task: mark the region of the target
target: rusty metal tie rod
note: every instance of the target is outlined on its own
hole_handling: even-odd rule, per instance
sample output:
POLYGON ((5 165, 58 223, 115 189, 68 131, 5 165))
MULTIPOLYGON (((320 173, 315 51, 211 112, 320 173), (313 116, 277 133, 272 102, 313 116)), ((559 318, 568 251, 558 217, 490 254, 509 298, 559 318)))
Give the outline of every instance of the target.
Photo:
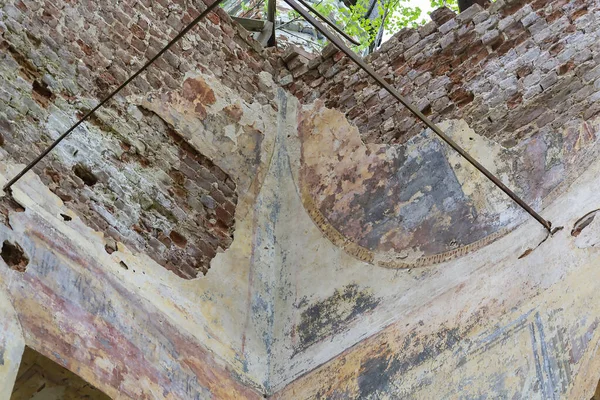
MULTIPOLYGON (((552 224, 542 217, 496 177, 448 136, 436 125, 371 68, 364 60, 351 50, 337 37, 330 32, 313 17, 307 12, 294 0, 284 0, 289 6, 297 12, 323 34, 328 40, 334 44, 383 88, 407 108, 428 127, 432 130, 444 141, 484 175, 521 207, 526 211, 550 232, 552 224)), ((298 1, 303 3, 303 0, 298 1)))
MULTIPOLYGON (((356 54, 347 47, 342 41, 332 34, 307 12, 298 5, 295 0, 285 0, 290 6, 317 29, 378 83, 382 87, 406 107, 449 145, 482 173, 548 230, 551 231, 551 223, 543 218, 482 165, 474 159, 463 149, 451 139, 435 124, 430 120, 383 79, 356 54)), ((45 157, 66 137, 145 70, 204 18, 210 12, 216 8, 223 0, 216 0, 204 10, 204 11, 189 24, 161 50, 142 67, 105 98, 58 138, 15 176, 2 188, 7 192, 11 187, 15 183, 45 157)), ((332 23, 307 4, 304 5, 311 10, 336 30, 353 42, 356 42, 340 30, 332 23)))
POLYGON ((216 0, 211 4, 192 21, 180 32, 163 48, 143 66, 106 97, 97 105, 89 111, 64 133, 59 136, 56 140, 43 151, 4 186, 2 190, 8 191, 14 183, 15 183, 46 156, 63 140, 72 132, 91 116, 100 108, 117 94, 138 76, 142 73, 152 64, 195 26, 208 14, 218 6, 223 0, 216 0))

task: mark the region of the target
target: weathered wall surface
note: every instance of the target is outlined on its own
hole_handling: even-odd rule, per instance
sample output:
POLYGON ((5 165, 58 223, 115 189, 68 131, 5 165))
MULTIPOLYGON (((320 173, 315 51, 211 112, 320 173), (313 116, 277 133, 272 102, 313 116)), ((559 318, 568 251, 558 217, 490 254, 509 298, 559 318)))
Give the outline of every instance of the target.
MULTIPOLYGON (((264 209, 255 203, 268 169, 277 124, 279 101, 269 73, 272 69, 268 55, 221 11, 213 14, 160 62, 69 138, 34 170, 48 190, 34 179, 23 185, 36 192, 22 216, 12 217, 24 207, 7 199, 0 204, 7 237, 12 226, 29 239, 30 264, 25 274, 13 274, 12 297, 26 331, 26 343, 113 395, 135 398, 175 398, 255 396, 254 386, 266 391, 268 376, 263 324, 251 316, 269 307, 269 296, 252 290, 252 261, 262 256, 254 247, 254 234, 270 223, 264 209), (176 100, 184 117, 157 116, 167 88, 182 89, 176 100), (73 259, 55 267, 54 252, 68 252, 73 259), (61 237, 57 223, 78 227, 61 237), (26 288, 40 284, 44 289, 33 299, 26 288), (37 258, 30 255, 40 247, 53 254, 37 258), (104 355, 91 362, 93 351, 76 350, 88 346, 104 355), (134 384, 139 378, 153 381, 145 388, 134 384), (210 265, 223 270, 203 278, 210 265), (80 329, 69 330, 72 319, 80 320, 80 329), (171 321, 166 333, 161 331, 164 321, 171 321), (123 353, 124 342, 131 352, 123 353), (71 334, 61 338, 63 329, 71 334)), ((3 174, 5 180, 15 173, 14 162, 30 160, 120 81, 136 69, 205 6, 202 2, 47 2, 3 2, 0 8, 0 71, 0 113, 1 155, 11 169, 3 174)), ((253 279, 258 288, 262 276, 253 279)))
MULTIPOLYGON (((207 271, 215 254, 229 247, 234 235, 234 215, 238 197, 237 182, 231 175, 227 164, 216 165, 206 150, 188 146, 178 131, 120 96, 72 136, 65 146, 41 163, 36 170, 53 191, 80 213, 87 223, 114 239, 149 255, 160 264, 182 277, 191 278, 207 271)), ((62 132, 152 56, 206 6, 200 1, 158 2, 106 2, 30 1, 4 1, 0 10, 0 71, 3 77, 0 87, 0 132, 4 149, 18 162, 29 161, 62 132)), ((276 106, 269 90, 262 90, 258 72, 273 70, 259 45, 241 28, 234 25, 226 14, 219 10, 125 90, 124 95, 142 95, 161 88, 179 88, 189 71, 207 71, 239 95, 241 104, 230 104, 229 112, 217 115, 206 111, 216 103, 215 93, 202 81, 184 80, 185 95, 202 119, 204 129, 212 133, 225 128, 259 130, 237 122, 242 117, 241 103, 276 106)), ((107 250, 115 250, 112 242, 107 250)))
MULTIPOLYGON (((593 145, 599 125, 600 73, 599 27, 594 22, 600 14, 600 3, 593 1, 563 1, 509 2, 498 1, 485 11, 477 5, 457 16, 442 8, 432 15, 435 20, 417 30, 407 29, 400 32, 369 58, 372 67, 435 121, 464 119, 472 130, 455 136, 477 159, 494 167, 495 172, 527 202, 539 208, 551 202, 567 183, 584 170, 598 149, 593 145)), ((338 132, 333 142, 322 140, 317 133, 341 124, 322 113, 306 113, 301 126, 304 156, 301 183, 305 207, 314 210, 316 220, 325 219, 334 231, 353 243, 352 254, 362 259, 394 267, 429 264, 463 254, 512 229, 521 219, 511 206, 499 208, 481 185, 472 181, 473 176, 446 153, 446 145, 437 145, 402 105, 398 103, 339 52, 327 48, 322 56, 309 61, 301 55, 287 57, 291 72, 279 71, 279 82, 288 83, 291 76, 296 78, 286 87, 306 104, 320 98, 326 107, 338 109, 359 129, 360 137, 344 144, 338 132)))
POLYGON ((594 292, 590 286, 588 300, 572 299, 572 314, 591 322, 547 315, 560 314, 557 296, 587 280, 575 281, 579 267, 591 275, 596 261, 592 250, 580 250, 569 233, 578 217, 598 207, 591 193, 599 187, 591 171, 575 190, 569 186, 596 158, 599 129, 597 114, 598 88, 598 2, 498 2, 489 10, 475 8, 459 16, 437 13, 441 19, 418 31, 406 30, 370 60, 377 70, 417 102, 440 94, 448 107, 430 111, 450 135, 557 225, 567 227, 540 248, 545 254, 532 257, 545 234, 526 218, 500 192, 496 193, 480 175, 418 125, 411 133, 397 123, 415 124, 340 54, 325 53, 323 58, 304 63, 299 57, 289 62, 295 81, 284 70, 278 80, 307 105, 299 111, 298 142, 286 142, 295 189, 307 214, 298 213, 297 194, 290 195, 279 234, 289 272, 279 300, 294 311, 286 316, 274 378, 286 382, 346 350, 345 354, 293 384, 281 396, 285 398, 352 397, 427 397, 431 392, 459 398, 459 389, 474 396, 493 391, 500 397, 571 398, 571 390, 579 390, 578 399, 593 394, 595 376, 584 385, 575 382, 585 357, 594 358, 596 344, 586 338, 596 330, 594 312, 585 309, 594 292), (478 348, 471 343, 501 334, 505 313, 531 331, 530 336, 513 335, 503 344, 478 348), (461 100, 452 100, 448 93, 456 90, 470 93, 461 100), (433 267, 412 270, 469 253, 473 254, 433 267), (451 379, 452 368, 463 367, 460 379, 451 379), (520 368, 516 374, 508 370, 519 355, 520 368), (358 130, 349 124, 342 115, 325 107, 340 109, 358 130), (515 342, 533 346, 527 354, 515 342), (399 268, 407 271, 387 271, 372 266, 399 268), (528 223, 498 240, 524 220, 528 223), (477 375, 479 369, 490 371, 488 375, 477 375), (571 351, 587 354, 572 358, 571 351), (380 135, 381 127, 392 136, 380 135), (439 58, 444 54, 457 62, 439 58), (435 379, 428 371, 440 373, 435 379))
MULTIPOLYGON (((491 242, 523 220, 524 215, 517 206, 506 201, 506 197, 488 180, 430 132, 426 131, 401 145, 364 144, 356 131, 339 112, 326 109, 319 102, 315 108, 304 112, 299 130, 302 149, 300 180, 299 184, 304 205, 326 236, 357 258, 382 267, 401 268, 428 265, 459 256, 491 242)), ((484 161, 485 166, 512 187, 518 187, 517 182, 520 172, 510 160, 514 154, 493 142, 476 134, 463 121, 440 124, 442 128, 474 156, 484 161)))
MULTIPOLYGON (((586 372, 597 370, 596 274, 598 221, 593 221, 575 237, 570 232, 576 220, 597 207, 597 92, 598 2, 498 2, 490 10, 473 9, 457 18, 441 10, 427 28, 402 32, 370 61, 415 99, 427 99, 432 114, 453 137, 563 230, 544 241, 545 231, 439 141, 410 120, 336 53, 307 64, 297 57, 293 72, 274 70, 277 63, 220 13, 214 14, 157 67, 67 141, 37 169, 15 187, 13 200, 2 197, 0 239, 21 246, 28 261, 9 257, 0 262, 0 276, 23 333, 14 355, 25 343, 116 398, 254 398, 275 393, 278 398, 414 398, 478 396, 537 398, 583 398, 591 396, 598 379, 586 372), (287 93, 272 81, 273 72, 281 83, 292 80, 287 93)), ((0 105, 2 183, 64 128, 139 64, 196 12, 194 2, 50 3, 15 1, 2 4, 0 105)))
MULTIPOLYGON (((539 0, 534 2, 520 1, 497 1, 486 11, 476 4, 456 17, 450 10, 440 9, 431 14, 433 21, 417 30, 407 28, 400 31, 367 59, 375 70, 435 120, 464 118, 475 131, 509 148, 530 137, 543 137, 548 130, 560 125, 565 126, 586 120, 598 113, 598 44, 596 40, 598 3, 594 1, 539 0)), ((293 58, 287 63, 296 68, 290 72, 297 77, 293 82, 286 81, 287 71, 280 71, 281 79, 297 97, 308 103, 317 98, 323 99, 328 107, 340 109, 358 128, 366 143, 402 143, 423 131, 423 126, 405 109, 334 48, 327 47, 321 56, 304 65, 293 58)))
MULTIPOLYGON (((405 398, 426 399, 432 396, 443 398, 471 398, 590 399, 596 389, 599 340, 597 298, 598 263, 600 254, 594 246, 598 241, 597 218, 576 237, 570 233, 574 225, 584 214, 598 207, 597 197, 599 164, 595 163, 563 196, 545 210, 556 225, 565 228, 541 244, 524 258, 518 258, 523 250, 543 238, 534 221, 528 222, 498 241, 461 259, 425 269, 385 273, 380 269, 353 266, 339 254, 321 244, 318 248, 318 259, 328 258, 339 289, 351 282, 359 287, 358 292, 368 293, 385 307, 392 307, 379 334, 363 326, 374 327, 381 316, 381 310, 363 312, 345 334, 323 335, 322 342, 305 352, 315 357, 361 330, 365 339, 355 346, 346 346, 347 350, 341 355, 291 384, 274 398, 405 398), (385 288, 394 287, 389 297, 382 298, 385 288)), ((321 296, 296 312, 295 319, 299 321, 318 304, 336 304, 342 309, 347 307, 331 287, 315 287, 325 280, 322 264, 313 258, 301 264, 307 265, 304 280, 296 278, 304 272, 295 271, 291 292, 298 293, 295 302, 307 302, 303 294, 319 290, 321 296)), ((313 321, 336 326, 325 315, 312 314, 313 321)), ((302 253, 299 249, 289 257, 302 253)))
MULTIPOLYGON (((261 396, 250 387, 255 385, 241 377, 222 357, 233 357, 234 350, 222 351, 228 344, 226 335, 235 333, 224 328, 222 334, 215 332, 223 322, 211 315, 206 301, 194 297, 210 295, 210 291, 191 288, 189 284, 162 268, 146 256, 138 257, 119 244, 119 249, 111 254, 106 253, 103 236, 88 227, 35 177, 31 176, 14 189, 15 200, 26 210, 10 213, 10 226, 2 226, 1 239, 20 244, 28 260, 25 271, 3 267, 0 273, 22 326, 27 345, 76 373, 114 398, 257 398, 261 396), (210 323, 198 323, 197 318, 210 318, 210 323), (70 215, 72 219, 65 222, 61 215, 70 215)), ((235 275, 231 274, 227 283, 229 288, 236 288, 235 275)))

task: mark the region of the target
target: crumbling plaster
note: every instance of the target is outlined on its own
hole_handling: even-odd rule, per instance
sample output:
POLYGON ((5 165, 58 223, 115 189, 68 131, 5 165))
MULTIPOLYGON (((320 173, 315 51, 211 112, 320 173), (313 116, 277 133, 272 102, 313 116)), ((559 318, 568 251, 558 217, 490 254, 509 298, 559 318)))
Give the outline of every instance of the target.
MULTIPOLYGON (((110 238, 63 202, 36 173, 30 173, 13 188, 12 198, 25 209, 9 211, 7 224, 0 225, 0 240, 19 242, 30 260, 24 272, 12 270, 0 260, 0 282, 15 313, 9 331, 11 359, 17 361, 25 344, 72 370, 114 398, 256 398, 272 395, 276 398, 416 398, 445 397, 590 398, 597 383, 597 318, 597 219, 575 238, 570 233, 576 220, 598 207, 596 196, 600 166, 596 160, 598 122, 592 119, 551 133, 567 139, 563 148, 540 152, 533 137, 516 149, 477 134, 463 119, 441 121, 448 133, 529 199, 556 227, 563 226, 553 237, 428 132, 422 131, 403 144, 367 144, 342 112, 326 108, 321 101, 305 104, 274 83, 268 71, 255 74, 261 98, 255 101, 216 71, 201 67, 182 74, 176 84, 119 99, 129 118, 144 118, 144 111, 176 131, 184 143, 204 155, 236 181, 238 194, 233 241, 213 258, 208 275, 186 280, 165 269, 145 253, 120 242, 111 254, 105 250, 110 238), (383 234, 363 240, 381 218, 367 207, 391 200, 392 206, 382 214, 406 218, 389 219, 386 230, 409 235, 420 221, 433 220, 417 243, 383 234), (424 168, 433 148, 436 158, 435 171, 443 177, 429 188, 417 186, 419 168, 400 174, 406 164, 399 154, 408 154, 424 168), (346 206, 377 186, 401 191, 413 185, 415 190, 404 201, 394 205, 397 194, 384 191, 367 196, 362 210, 346 206), (515 160, 544 160, 544 169, 528 168, 524 178, 515 160), (472 210, 473 226, 465 223, 452 210, 472 210), (549 177, 553 183, 541 192, 531 189, 549 177), (444 247, 463 235, 455 250, 444 247), (327 204, 327 195, 340 196, 327 204), (441 201, 420 203, 429 197, 441 201)), ((78 132, 56 154, 55 162, 71 165, 74 143, 83 151, 90 134, 98 150, 111 143, 92 126, 78 132)), ((18 170, 13 153, 2 151, 1 185, 18 170)), ((156 171, 135 167, 137 174, 154 179, 156 171)), ((51 121, 54 115, 41 112, 40 121, 51 121)), ((18 366, 6 363, 9 377, 18 366)))
MULTIPOLYGON (((127 278, 122 280, 134 293, 167 315, 173 324, 221 355, 240 374, 274 392, 342 352, 342 357, 358 357, 355 379, 360 379, 370 357, 383 355, 374 351, 390 341, 400 344, 406 335, 423 335, 423 347, 391 348, 383 356, 385 360, 401 357, 408 350, 426 352, 419 358, 409 360, 404 368, 390 370, 389 382, 394 382, 395 376, 418 369, 462 341, 468 343, 486 332, 493 333, 493 325, 517 313, 509 310, 542 301, 535 297, 556 284, 561 285, 568 273, 593 264, 594 251, 578 250, 584 254, 574 259, 568 256, 574 246, 567 227, 537 247, 546 235, 542 227, 530 220, 495 242, 460 259, 424 268, 397 270, 382 268, 357 259, 325 236, 303 206, 300 194, 301 142, 297 127, 301 108, 295 99, 279 91, 280 111, 269 154, 264 157, 268 168, 257 195, 248 191, 248 199, 239 204, 254 204, 251 213, 242 213, 236 220, 236 238, 231 248, 213 261, 218 266, 206 277, 184 282, 142 255, 130 254, 124 246, 110 256, 103 252, 102 240, 86 229, 111 271, 127 278), (313 315, 312 325, 302 325, 307 310, 320 311, 315 305, 335 295, 337 289, 347 301, 330 305, 345 307, 368 306, 356 313, 340 313, 341 321, 328 322, 329 315, 313 315), (301 327, 320 333, 317 339, 303 344, 301 327), (446 337, 445 345, 428 343, 432 337, 446 337), (517 258, 528 249, 535 249, 526 258, 517 258), (128 265, 128 271, 118 265, 121 259, 128 265), (234 344, 227 350, 226 337, 234 344)), ((579 204, 593 204, 595 164, 547 213, 557 226, 571 226, 580 215, 579 204)), ((325 380, 321 371, 331 368, 338 373, 337 358, 314 373, 315 381, 292 396, 309 397, 327 393, 329 384, 338 380, 331 371, 325 380)), ((16 192, 15 197, 27 210, 10 218, 25 218, 28 214, 44 213, 61 227, 82 224, 77 218, 65 223, 56 216, 66 212, 60 205, 49 212, 16 192)), ((571 336, 575 343, 582 334, 577 329, 595 329, 594 325, 580 325, 576 318, 571 336)), ((53 197, 32 177, 18 187, 38 186, 31 197, 39 191, 53 197)), ((359 395, 352 388, 352 374, 341 381, 348 395, 359 395)), ((197 120, 179 120, 181 130, 199 133, 192 128, 197 120)), ((408 390, 416 396, 422 382, 416 381, 408 390)), ((373 390, 401 394, 384 385, 373 390)), ((541 317, 522 311, 532 323, 541 317)), ((180 115, 162 104, 174 119, 180 115)), ((489 350, 479 356, 488 358, 496 354, 489 350)), ((48 200, 38 197, 36 201, 48 207, 48 200)), ((293 383, 285 390, 296 391, 299 384, 293 383)), ((585 339, 579 350, 584 354, 588 343, 585 339)), ((467 368, 464 380, 474 379, 467 368)), ((33 273, 36 267, 31 264, 25 274, 33 273)), ((474 356, 471 362, 478 369, 478 358, 474 356)), ((530 378, 524 371, 520 383, 530 378)), ((313 377, 309 372, 301 382, 313 377)), ((506 355, 505 348, 497 357, 506 355)), ((567 340, 565 347, 574 346, 567 340)))
MULTIPOLYGON (((516 398, 591 398, 597 384, 596 366, 598 340, 596 304, 598 252, 593 246, 582 249, 568 228, 596 202, 598 163, 594 164, 565 194, 544 211, 557 225, 566 227, 544 242, 525 258, 518 258, 527 242, 541 237, 535 221, 527 222, 504 238, 466 257, 417 272, 398 271, 406 282, 410 276, 417 284, 410 288, 395 287, 400 297, 389 310, 381 332, 372 335, 364 333, 365 340, 345 351, 342 355, 296 381, 280 394, 280 398, 358 397, 375 397, 427 398, 432 392, 443 398, 469 397, 516 398)), ((346 271, 344 262, 343 271, 335 276, 338 283, 343 275, 357 278, 358 270, 346 271)), ((338 337, 315 351, 314 355, 340 342, 338 337)), ((368 319, 370 328, 378 316, 370 314, 368 319)), ((362 330, 366 324, 358 324, 350 330, 362 330)), ((367 286, 378 285, 374 278, 367 286)), ((324 280, 316 278, 311 286, 324 280)), ((384 281, 378 271, 379 282, 384 281)))
MULTIPOLYGON (((260 322, 254 319, 246 298, 252 295, 248 281, 253 258, 254 232, 264 230, 259 226, 270 225, 269 216, 260 216, 268 209, 255 204, 269 163, 277 126, 275 113, 256 103, 248 105, 234 93, 209 77, 196 74, 193 79, 210 82, 217 94, 215 104, 208 108, 208 115, 222 113, 224 107, 235 108, 241 126, 254 126, 253 130, 233 129, 231 135, 214 137, 211 131, 202 128, 201 120, 191 118, 196 125, 193 131, 182 130, 182 135, 193 145, 203 149, 203 153, 230 172, 236 180, 241 194, 236 212, 236 239, 231 251, 217 255, 212 266, 224 266, 221 271, 201 279, 186 281, 161 267, 144 254, 134 254, 123 243, 118 243, 118 250, 109 255, 105 249, 107 237, 85 226, 76 213, 65 208, 63 202, 33 177, 17 185, 13 193, 16 200, 25 208, 25 212, 12 215, 15 230, 25 229, 27 215, 41 213, 51 221, 38 227, 42 232, 60 221, 66 232, 67 250, 77 253, 79 244, 85 248, 83 254, 96 260, 96 266, 110 264, 106 268, 128 284, 125 293, 134 298, 141 297, 159 312, 170 319, 173 325, 195 338, 213 353, 230 363, 235 376, 247 375, 246 381, 260 385, 267 380, 267 367, 255 342, 262 344, 262 339, 253 334, 255 330, 262 329, 260 322), (61 214, 71 216, 71 221, 65 221, 61 214), (21 186, 26 193, 21 194, 21 186)), ((68 269, 58 274, 56 282, 61 282, 55 293, 60 296, 75 290, 80 297, 74 303, 95 307, 108 308, 109 316, 119 315, 122 305, 115 300, 109 300, 109 305, 95 303, 106 297, 107 293, 93 295, 85 293, 92 286, 97 290, 104 285, 96 280, 93 272, 88 271, 80 278, 82 264, 74 272, 68 269), (77 285, 77 289, 69 288, 67 282, 77 285), (66 274, 69 278, 58 277, 66 274)), ((86 353, 73 357, 53 350, 50 342, 41 352, 68 365, 72 369, 84 368, 86 353)), ((133 381, 105 391, 110 394, 117 390, 127 394, 133 381)), ((38 234, 55 244, 53 240, 57 233, 52 230, 38 234)), ((34 257, 25 274, 35 273, 39 262, 34 257)), ((85 130, 75 133, 74 142, 86 141, 85 130)), ((258 297, 256 307, 266 307, 267 299, 258 297)), ((46 334, 38 332, 32 335, 44 343, 46 334)), ((17 170, 13 165, 4 173, 5 179, 17 170)), ((136 388, 129 395, 135 398, 144 389, 136 388)), ((132 97, 132 103, 145 103, 140 98, 132 97)), ((9 271, 16 279, 23 277, 15 271, 9 271)), ((187 390, 192 394, 196 387, 192 384, 187 390)), ((266 73, 265 82, 272 85, 266 73)), ((27 253, 31 254, 32 247, 26 247, 27 253)), ((262 283, 262 275, 255 280, 262 283)), ((146 344, 139 351, 146 352, 146 344)), ((234 396, 235 392, 222 392, 234 396)), ((97 376, 89 381, 96 383, 97 376)), ((28 327, 35 330, 41 326, 28 327)), ((36 307, 26 307, 33 311, 36 307)))

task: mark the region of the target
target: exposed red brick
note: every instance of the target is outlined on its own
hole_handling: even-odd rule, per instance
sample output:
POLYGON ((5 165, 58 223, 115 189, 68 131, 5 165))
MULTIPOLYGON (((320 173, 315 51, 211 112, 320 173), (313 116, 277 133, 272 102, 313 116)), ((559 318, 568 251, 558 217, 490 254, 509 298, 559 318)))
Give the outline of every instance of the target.
POLYGON ((569 16, 570 21, 574 21, 584 15, 588 14, 588 10, 587 6, 583 6, 574 12, 569 16))

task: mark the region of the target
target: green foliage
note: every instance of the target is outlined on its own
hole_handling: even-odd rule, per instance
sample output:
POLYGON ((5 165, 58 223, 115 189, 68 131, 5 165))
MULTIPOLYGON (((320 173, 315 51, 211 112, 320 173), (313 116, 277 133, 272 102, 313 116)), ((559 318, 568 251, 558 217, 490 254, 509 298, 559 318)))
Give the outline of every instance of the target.
POLYGON ((430 0, 431 8, 436 9, 444 6, 458 13, 459 10, 457 1, 455 0, 430 0))
MULTIPOLYGON (((372 43, 376 40, 378 34, 383 28, 383 33, 390 35, 405 27, 418 27, 426 22, 425 15, 419 7, 413 7, 410 0, 379 0, 377 4, 377 12, 375 17, 365 18, 369 13, 369 0, 356 0, 356 4, 347 8, 338 6, 337 0, 321 0, 312 6, 323 15, 327 17, 341 27, 345 32, 359 41, 362 45, 352 48, 358 52, 362 52, 366 49, 370 48, 372 43)), ((430 0, 431 7, 435 9, 444 6, 458 12, 457 0, 430 0)), ((289 15, 289 19, 296 20, 301 18, 298 14, 292 11, 289 15)))

